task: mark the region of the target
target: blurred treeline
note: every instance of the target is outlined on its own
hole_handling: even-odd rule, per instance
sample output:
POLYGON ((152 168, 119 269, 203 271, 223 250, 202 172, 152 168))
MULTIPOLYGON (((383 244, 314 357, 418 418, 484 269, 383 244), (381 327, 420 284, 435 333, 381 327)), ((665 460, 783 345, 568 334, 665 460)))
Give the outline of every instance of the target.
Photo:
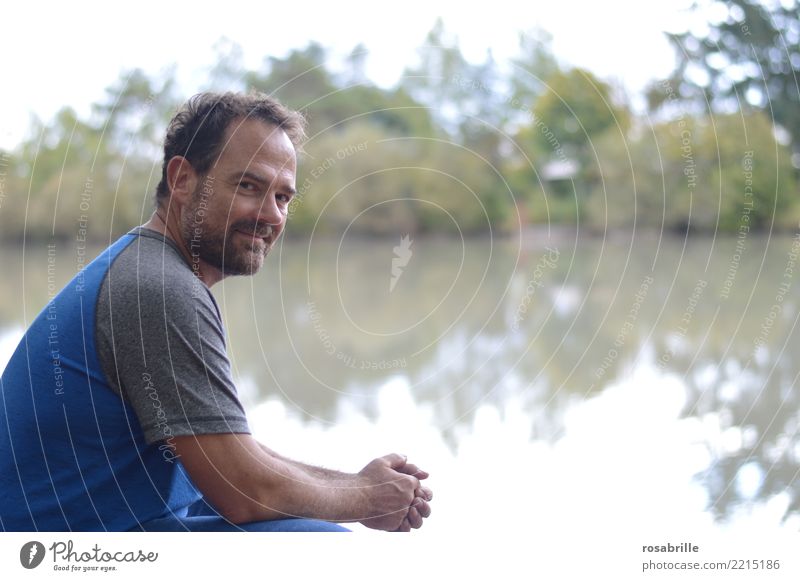
MULTIPOLYGON (((258 71, 246 69, 241 48, 224 38, 216 44, 217 59, 201 88, 215 91, 261 89, 306 114, 309 137, 297 176, 298 195, 291 209, 289 234, 352 232, 367 234, 439 232, 458 234, 513 232, 535 224, 565 224, 602 232, 610 228, 650 227, 678 232, 736 232, 743 224, 752 229, 795 228, 800 220, 800 199, 791 150, 800 144, 800 130, 775 117, 775 99, 713 103, 714 87, 703 89, 701 101, 685 65, 650 92, 646 112, 634 114, 626 91, 583 70, 562 64, 551 51, 548 35, 539 31, 520 35, 518 55, 509 62, 496 62, 490 53, 477 65, 464 57, 456 40, 439 21, 430 32, 417 60, 390 89, 375 85, 365 74, 368 50, 359 44, 347 58, 337 60, 317 43, 293 50, 284 58, 267 57, 258 71)), ((11 152, 0 152, 0 236, 4 239, 73 237, 84 227, 91 239, 106 240, 145 220, 152 209, 152 193, 161 175, 161 141, 167 121, 187 95, 179 94, 174 68, 153 77, 139 70, 125 71, 85 118, 66 106, 50 121, 33 120, 28 137, 11 152)), ((790 70, 800 69, 792 54, 785 54, 790 70)))

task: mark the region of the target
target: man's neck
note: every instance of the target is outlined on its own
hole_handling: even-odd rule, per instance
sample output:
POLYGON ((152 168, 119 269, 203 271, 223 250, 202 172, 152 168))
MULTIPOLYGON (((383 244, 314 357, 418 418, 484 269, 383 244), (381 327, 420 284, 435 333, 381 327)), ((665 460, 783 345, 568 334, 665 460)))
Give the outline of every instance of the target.
POLYGON ((187 262, 193 266, 193 271, 204 284, 209 288, 224 278, 220 270, 213 267, 201 259, 194 259, 181 234, 179 221, 173 212, 169 212, 163 206, 159 206, 153 213, 148 221, 140 226, 155 231, 174 242, 187 262))

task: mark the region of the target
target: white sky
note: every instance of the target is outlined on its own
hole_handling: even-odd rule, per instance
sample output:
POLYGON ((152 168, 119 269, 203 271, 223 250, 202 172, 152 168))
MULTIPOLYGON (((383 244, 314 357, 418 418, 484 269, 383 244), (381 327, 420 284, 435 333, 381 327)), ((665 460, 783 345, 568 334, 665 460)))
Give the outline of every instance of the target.
POLYGON ((257 68, 266 56, 283 56, 292 48, 303 47, 312 39, 342 55, 362 41, 369 50, 368 71, 371 78, 383 86, 392 85, 407 65, 417 62, 418 49, 438 16, 443 17, 446 30, 458 36, 462 50, 469 60, 481 60, 490 46, 498 62, 515 53, 519 31, 539 27, 553 34, 553 51, 562 62, 587 68, 602 78, 621 81, 634 97, 650 79, 662 77, 670 72, 675 58, 661 31, 681 25, 688 0, 606 0, 602 2, 567 0, 495 0, 468 8, 463 3, 410 0, 395 4, 346 1, 326 2, 297 1, 280 3, 228 0, 212 7, 198 2, 156 2, 149 0, 132 3, 92 2, 14 3, 4 6, 0 46, 3 105, 0 109, 0 147, 13 147, 26 132, 32 112, 45 120, 65 104, 87 113, 89 104, 103 97, 103 89, 117 78, 121 70, 139 67, 152 74, 176 62, 181 85, 187 97, 200 87, 204 74, 214 62, 213 44, 224 35, 243 47, 245 66, 257 68))

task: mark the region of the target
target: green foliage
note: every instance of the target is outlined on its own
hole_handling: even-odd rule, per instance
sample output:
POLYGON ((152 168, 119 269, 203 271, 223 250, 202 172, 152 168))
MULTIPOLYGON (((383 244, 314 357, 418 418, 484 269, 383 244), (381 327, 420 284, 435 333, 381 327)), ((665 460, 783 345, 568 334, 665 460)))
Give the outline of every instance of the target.
MULTIPOLYGON (((287 235, 349 232, 370 235, 428 232, 455 234, 516 231, 530 223, 587 225, 599 231, 633 226, 704 231, 735 231, 741 226, 745 189, 752 186, 750 228, 795 227, 800 216, 800 203, 788 148, 776 142, 770 117, 747 110, 741 115, 704 115, 681 100, 690 93, 685 77, 679 86, 662 83, 650 96, 661 103, 661 122, 653 126, 633 117, 623 94, 588 71, 564 67, 553 57, 547 35, 537 30, 520 36, 519 55, 508 63, 497 63, 490 52, 478 63, 469 62, 440 20, 430 32, 418 60, 391 89, 376 86, 366 76, 367 49, 357 44, 337 70, 324 47, 314 42, 283 57, 268 56, 258 70, 246 70, 241 47, 224 38, 215 45, 216 63, 209 68, 206 89, 222 91, 255 89, 274 94, 288 106, 303 112, 309 121, 309 138, 299 162, 296 199, 292 204, 287 235), (753 165, 748 179, 742 164, 753 165)), ((34 120, 28 138, 1 160, 0 236, 6 239, 58 237, 75 240, 85 231, 88 238, 103 242, 144 221, 151 211, 153 193, 161 175, 161 143, 167 122, 184 97, 176 94, 173 68, 151 76, 140 70, 123 72, 85 119, 67 106, 49 121, 34 120)), ((752 36, 765 42, 775 30, 762 27, 752 7, 745 9, 752 36)), ((775 117, 788 128, 792 114, 779 105, 775 117)), ((774 26, 781 30, 792 17, 782 12, 774 26)))
POLYGON ((320 232, 341 232, 349 228, 356 232, 370 234, 431 232, 470 233, 486 230, 503 219, 502 202, 498 200, 499 195, 492 187, 492 174, 476 161, 476 153, 462 146, 437 139, 415 137, 393 136, 384 129, 365 122, 350 124, 340 132, 326 132, 308 142, 298 178, 298 195, 292 205, 289 231, 294 233, 315 225, 320 232))
POLYGON ((573 69, 566 71, 558 71, 546 80, 547 89, 537 101, 533 110, 534 116, 534 123, 521 132, 521 138, 533 141, 536 150, 548 152, 551 156, 559 153, 553 149, 562 146, 567 156, 580 157, 586 156, 589 152, 591 140, 611 127, 617 127, 621 131, 626 131, 630 123, 629 114, 625 108, 614 103, 611 87, 598 79, 591 72, 580 69, 573 69), (548 128, 549 132, 543 131, 537 121, 548 128))
POLYGON ((717 231, 737 232, 740 227, 753 229, 788 228, 797 225, 798 209, 797 199, 792 194, 797 188, 788 148, 776 142, 770 121, 763 113, 718 115, 704 120, 684 117, 642 130, 641 135, 620 147, 614 143, 619 138, 612 133, 603 134, 597 141, 599 183, 589 198, 586 213, 590 224, 597 230, 634 225, 672 230, 717 231))
POLYGON ((516 140, 520 148, 516 153, 516 163, 507 168, 522 198, 527 197, 531 208, 531 220, 538 222, 553 222, 563 224, 579 224, 588 196, 599 178, 595 161, 597 155, 595 141, 602 135, 614 133, 622 138, 606 146, 621 147, 630 121, 630 112, 614 98, 612 87, 583 69, 559 70, 546 77, 541 92, 517 133, 516 140))

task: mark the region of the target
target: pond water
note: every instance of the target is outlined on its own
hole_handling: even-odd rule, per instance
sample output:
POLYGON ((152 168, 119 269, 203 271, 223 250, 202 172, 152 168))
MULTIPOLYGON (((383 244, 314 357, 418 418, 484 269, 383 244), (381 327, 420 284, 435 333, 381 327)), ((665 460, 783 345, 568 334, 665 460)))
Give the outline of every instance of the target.
MULTIPOLYGON (((397 450, 430 472, 434 514, 418 534, 453 535, 476 527, 562 529, 570 523, 613 521, 632 528, 646 522, 692 529, 798 527, 800 507, 800 450, 798 401, 800 289, 800 237, 687 238, 631 233, 604 238, 579 238, 566 232, 549 238, 544 234, 523 239, 415 237, 283 240, 256 277, 229 279, 213 288, 224 316, 235 375, 256 436, 280 453, 333 468, 356 471, 373 458, 397 450)), ((48 251, 47 246, 5 247, 0 253, 5 276, 0 281, 0 368, 4 365, 26 325, 80 266, 74 243, 60 242, 48 251)))

